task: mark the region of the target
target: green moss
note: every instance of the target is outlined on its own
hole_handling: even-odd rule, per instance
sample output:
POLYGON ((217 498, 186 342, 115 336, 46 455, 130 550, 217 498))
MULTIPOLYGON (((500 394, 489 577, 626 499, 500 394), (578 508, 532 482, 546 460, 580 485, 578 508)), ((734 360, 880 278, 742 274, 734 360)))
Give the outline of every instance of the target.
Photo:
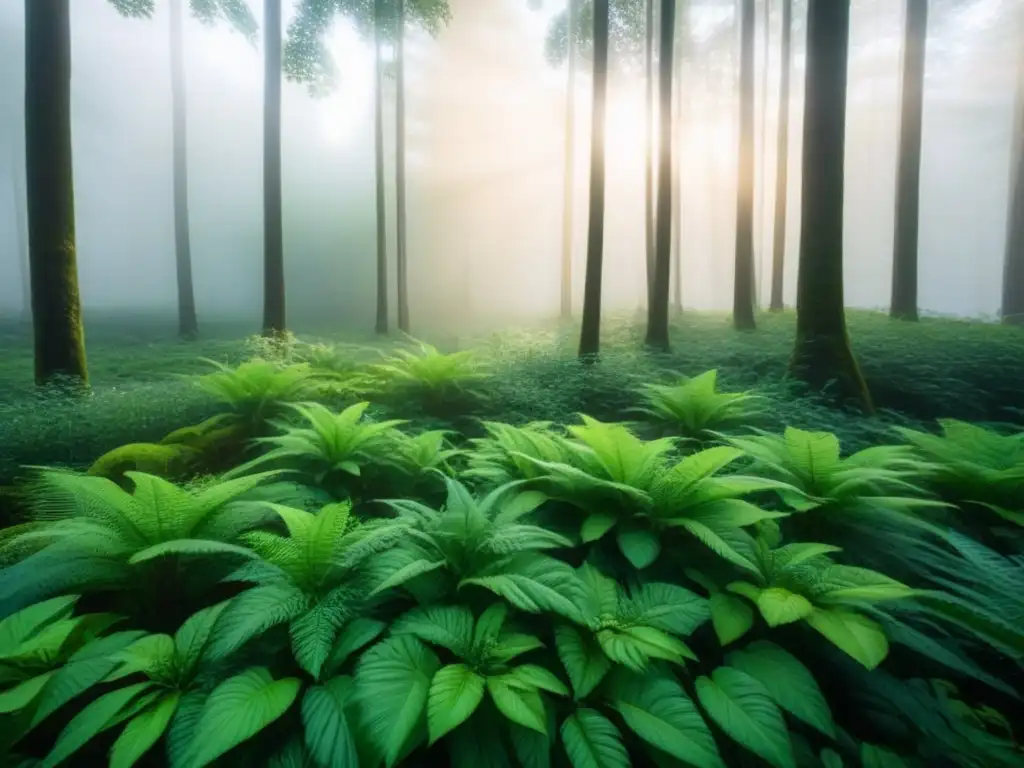
POLYGON ((116 481, 121 479, 126 471, 140 471, 168 478, 177 478, 185 474, 198 458, 198 452, 193 448, 186 445, 166 445, 150 443, 131 443, 111 450, 96 460, 88 470, 88 474, 108 478, 116 481))

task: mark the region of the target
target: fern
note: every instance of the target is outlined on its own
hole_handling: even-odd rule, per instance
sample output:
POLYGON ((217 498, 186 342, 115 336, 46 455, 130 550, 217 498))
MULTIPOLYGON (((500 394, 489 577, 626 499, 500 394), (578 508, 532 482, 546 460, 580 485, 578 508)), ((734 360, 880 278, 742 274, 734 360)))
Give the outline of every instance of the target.
POLYGON ((707 439, 713 435, 713 431, 753 423, 763 412, 761 404, 764 398, 750 393, 723 393, 716 391, 717 370, 710 370, 695 377, 682 379, 674 385, 645 384, 638 390, 646 405, 633 410, 674 430, 683 437, 701 440, 707 439))

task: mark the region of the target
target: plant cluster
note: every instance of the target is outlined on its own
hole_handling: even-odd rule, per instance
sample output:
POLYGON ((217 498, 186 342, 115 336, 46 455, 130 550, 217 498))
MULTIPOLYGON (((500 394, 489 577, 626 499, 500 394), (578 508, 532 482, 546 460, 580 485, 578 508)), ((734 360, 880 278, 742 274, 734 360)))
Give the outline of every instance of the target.
MULTIPOLYGON (((4 765, 331 766, 421 765, 622 768, 628 766, 932 766, 942 761, 971 768, 1012 768, 1024 758, 1011 717, 1024 679, 1024 536, 1006 534, 998 550, 973 537, 979 502, 994 505, 1021 470, 1000 451, 957 453, 964 429, 907 445, 877 446, 844 455, 836 435, 796 430, 725 437, 712 415, 732 416, 749 402, 714 393, 713 386, 684 406, 665 389, 649 388, 653 411, 702 432, 699 447, 675 437, 643 438, 637 427, 583 416, 577 425, 485 423, 485 434, 456 449, 442 431, 411 432, 402 421, 371 417, 368 401, 335 408, 301 400, 309 379, 292 363, 255 363, 207 380, 244 419, 261 418, 273 432, 254 440, 255 458, 184 484, 132 470, 121 485, 105 478, 45 468, 27 489, 33 519, 0 535, 0 760, 4 765)), ((480 372, 425 348, 371 370, 382 382, 473 381, 480 372)), ((972 426, 973 440, 1012 440, 972 426)))

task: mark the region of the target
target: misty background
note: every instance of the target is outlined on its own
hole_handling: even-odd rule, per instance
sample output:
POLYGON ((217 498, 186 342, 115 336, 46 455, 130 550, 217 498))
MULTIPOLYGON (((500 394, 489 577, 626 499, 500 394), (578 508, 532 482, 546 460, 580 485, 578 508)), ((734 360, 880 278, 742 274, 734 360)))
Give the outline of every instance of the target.
MULTIPOLYGON (((435 39, 411 30, 406 45, 409 278, 413 326, 458 327, 467 323, 514 323, 557 313, 567 75, 544 58, 547 23, 565 2, 546 0, 541 11, 530 11, 525 0, 451 0, 453 22, 435 39)), ((175 312, 168 3, 159 3, 153 21, 122 19, 105 0, 72 1, 72 114, 80 286, 87 319, 91 309, 175 312)), ((923 311, 966 316, 994 316, 998 310, 1005 237, 1020 0, 933 3, 928 42, 921 186, 920 304, 923 311)), ((340 21, 329 39, 342 78, 338 91, 314 100, 300 84, 284 83, 282 152, 286 274, 290 325, 315 321, 369 329, 374 313, 375 253, 372 44, 340 21)), ((207 28, 188 17, 185 29, 192 254, 199 321, 231 317, 259 324, 262 302, 262 51, 225 27, 207 28)), ((846 170, 845 271, 847 306, 873 308, 889 304, 904 3, 897 0, 854 0, 852 27, 846 170)), ((685 307, 722 310, 731 307, 738 116, 738 34, 733 46, 685 63, 677 147, 681 155, 683 298, 685 307)), ((644 301, 643 74, 614 60, 609 96, 604 309, 632 309, 644 301)), ((0 312, 21 310, 23 294, 19 226, 23 189, 24 2, 0 0, 0 312)), ((767 93, 757 93, 758 186, 756 255, 761 302, 768 300, 778 92, 780 3, 773 2, 767 93), (769 105, 763 133, 761 103, 769 105)), ((792 99, 786 302, 795 301, 800 201, 804 4, 797 3, 792 99)), ((589 146, 589 65, 581 63, 576 84, 575 300, 580 304, 585 253, 589 146)), ((734 4, 690 2, 691 23, 697 38, 734 22, 734 4)), ((393 80, 387 81, 386 154, 388 178, 393 170, 393 80)), ((757 30, 756 83, 761 88, 762 32, 757 30)), ((253 13, 262 22, 262 2, 252 2, 253 13)), ((393 189, 388 189, 388 214, 394 215, 393 189)), ((285 25, 295 11, 285 2, 285 25)))

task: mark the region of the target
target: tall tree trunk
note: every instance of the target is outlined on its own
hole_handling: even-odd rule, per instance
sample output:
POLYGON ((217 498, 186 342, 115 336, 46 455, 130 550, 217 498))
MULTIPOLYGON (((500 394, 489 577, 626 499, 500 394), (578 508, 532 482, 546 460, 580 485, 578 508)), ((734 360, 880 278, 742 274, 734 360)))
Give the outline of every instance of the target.
POLYGON ((176 268, 178 303, 179 336, 186 340, 195 340, 199 333, 194 294, 189 225, 188 196, 187 119, 184 55, 183 57, 183 0, 170 0, 170 39, 173 145, 173 192, 176 268))
POLYGON ((766 225, 764 213, 767 189, 766 180, 767 134, 767 118, 768 110, 767 93, 769 62, 769 43, 771 0, 763 0, 762 47, 762 67, 760 88, 761 96, 760 119, 760 147, 757 159, 757 179, 756 183, 757 193, 757 245, 754 256, 755 274, 754 307, 760 310, 762 299, 762 292, 765 268, 763 254, 765 247, 764 233, 766 225))
POLYGON ((656 257, 654 197, 654 137, 655 85, 654 56, 655 28, 655 0, 646 0, 645 15, 645 66, 646 88, 645 117, 645 236, 647 303, 651 305, 656 257))
POLYGON ((375 56, 374 89, 375 111, 374 115, 375 143, 376 238, 377 251, 376 258, 376 316, 375 331, 379 334, 387 334, 389 329, 388 282, 385 182, 383 106, 383 86, 384 78, 382 57, 383 47, 383 29, 385 0, 375 0, 374 16, 375 32, 374 50, 375 56))
POLYGON ((561 275, 560 314, 564 320, 572 316, 572 289, 574 198, 575 175, 574 171, 575 129, 576 40, 575 32, 577 21, 577 0, 568 0, 568 69, 567 100, 565 130, 565 155, 563 205, 561 275))
POLYGON ((32 294, 28 236, 27 205, 25 182, 25 164, 24 143, 20 147, 17 141, 11 141, 11 188, 16 240, 16 255, 21 287, 22 308, 20 317, 23 324, 32 324, 32 294))
POLYGON ((741 0, 740 119, 736 222, 735 267, 733 309, 733 319, 734 327, 741 330, 753 330, 756 326, 754 315, 754 254, 753 239, 754 189, 754 36, 755 14, 754 0, 741 0))
POLYGON ((264 205, 264 306, 263 333, 267 336, 278 336, 286 330, 286 315, 283 237, 281 153, 281 114, 282 28, 281 0, 265 0, 264 37, 265 50, 263 179, 264 205))
POLYGON ((914 321, 918 320, 918 260, 920 181, 923 112, 923 98, 927 34, 928 0, 906 0, 906 16, 904 40, 899 147, 896 187, 896 201, 890 314, 894 318, 914 321))
POLYGON ((69 0, 25 0, 25 107, 26 177, 36 383, 45 384, 59 377, 69 377, 86 387, 88 379, 76 259, 71 117, 71 45, 69 0))
POLYGON ((867 412, 872 410, 871 399, 851 349, 845 320, 843 286, 843 227, 846 102, 850 21, 850 0, 810 0, 808 11, 807 52, 803 137, 801 233, 797 296, 797 331, 790 367, 791 373, 819 391, 834 383, 839 398, 858 402, 867 412))
POLYGON ((404 47, 405 27, 405 0, 397 0, 396 59, 397 70, 396 77, 397 94, 396 99, 396 232, 397 236, 396 259, 398 312, 398 329, 407 335, 410 331, 407 266, 406 209, 406 184, 405 75, 404 47))
POLYGON ((673 71, 675 64, 673 53, 675 30, 675 0, 661 0, 660 16, 658 72, 659 98, 659 151, 656 223, 656 253, 654 277, 648 314, 646 344, 654 348, 667 351, 670 345, 669 334, 669 305, 671 270, 672 199, 671 179, 673 150, 672 113, 673 94, 672 89, 673 71))
POLYGON ((594 0, 593 13, 593 61, 589 201, 588 239, 579 356, 591 359, 599 353, 604 242, 603 238, 605 206, 605 135, 609 46, 609 0, 594 0))
MULTIPOLYGON (((683 210, 681 196, 681 151, 674 151, 672 157, 672 173, 671 192, 673 204, 672 270, 672 305, 677 312, 682 312, 682 220, 683 210)), ((672 138, 677 141, 679 147, 686 146, 682 140, 685 117, 683 107, 683 76, 684 72, 683 41, 689 39, 686 33, 686 6, 681 3, 676 19, 676 30, 675 113, 672 138)))
POLYGON ((778 123, 776 187, 774 214, 772 275, 770 309, 775 312, 781 312, 784 308, 784 273, 786 238, 788 194, 790 87, 792 48, 792 20, 793 0, 783 0, 782 34, 781 47, 781 70, 778 123))
MULTIPOLYGON (((1017 104, 1011 151, 1013 157, 1004 262, 1001 310, 1002 321, 1007 324, 1024 325, 1024 54, 1018 54, 1017 95, 1017 104)), ((1020 29, 1024 34, 1024 14, 1021 14, 1020 29)))

